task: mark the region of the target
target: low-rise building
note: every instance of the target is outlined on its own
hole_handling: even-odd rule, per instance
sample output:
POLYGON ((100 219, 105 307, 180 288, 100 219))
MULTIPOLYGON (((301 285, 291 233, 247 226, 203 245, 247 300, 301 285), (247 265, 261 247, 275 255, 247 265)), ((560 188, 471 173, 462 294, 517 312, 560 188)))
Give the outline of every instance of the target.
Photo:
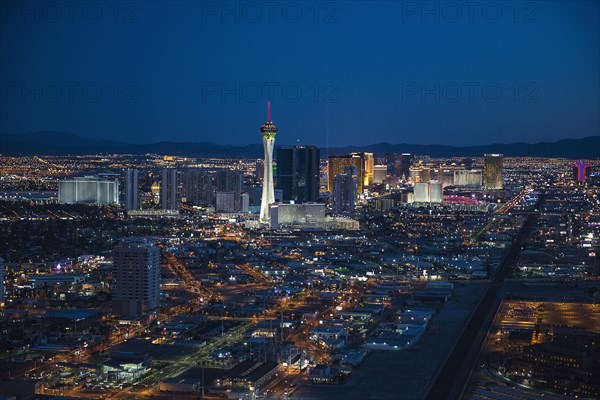
POLYGON ((200 391, 201 387, 201 380, 192 378, 182 378, 174 377, 172 378, 167 378, 161 381, 159 385, 159 390, 162 391, 180 393, 196 393, 200 391))

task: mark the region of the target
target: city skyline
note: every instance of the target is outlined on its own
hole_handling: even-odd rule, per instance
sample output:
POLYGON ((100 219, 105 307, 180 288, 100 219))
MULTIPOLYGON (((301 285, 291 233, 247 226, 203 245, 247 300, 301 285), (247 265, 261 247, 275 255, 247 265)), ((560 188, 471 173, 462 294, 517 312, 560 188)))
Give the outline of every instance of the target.
MULTIPOLYGON (((53 131, 41 131, 17 135, 3 135, 1 144, 4 155, 18 155, 49 154, 53 155, 88 154, 92 151, 117 154, 143 154, 154 151, 160 146, 166 146, 163 151, 176 155, 216 156, 220 157, 233 156, 244 157, 258 151, 262 154, 264 150, 259 141, 246 145, 221 145, 211 142, 188 142, 164 141, 145 144, 87 139, 70 133, 53 131), (211 154, 220 150, 222 154, 211 154)), ((414 153, 425 153, 436 156, 479 156, 488 152, 501 150, 508 156, 530 156, 580 158, 598 158, 594 150, 600 143, 600 134, 581 138, 565 138, 555 141, 545 141, 530 143, 521 141, 510 143, 491 143, 482 145, 460 146, 453 145, 402 143, 374 143, 362 146, 350 144, 336 147, 319 147, 323 156, 365 151, 376 153, 402 153, 408 150, 414 153)), ((284 142, 276 147, 295 146, 284 142)), ((309 143, 301 146, 311 146, 309 143)))
POLYGON ((167 155, 1 156, 0 229, 0 321, 4 371, 0 371, 0 394, 13 394, 25 386, 33 393, 74 397, 163 398, 166 394, 217 397, 225 390, 239 391, 242 398, 259 393, 264 399, 362 400, 370 395, 383 399, 452 398, 477 399, 481 388, 515 397, 551 397, 550 391, 576 396, 600 396, 594 357, 600 361, 597 282, 600 275, 600 180, 598 161, 556 158, 506 157, 496 152, 475 157, 432 157, 426 154, 353 152, 318 162, 318 149, 300 146, 282 149, 281 170, 272 168, 269 156, 276 129, 269 115, 260 132, 272 142, 264 142, 267 159, 207 158, 167 155), (262 201, 263 177, 284 178, 272 201, 262 201), (318 165, 318 198, 305 191, 318 165), (396 377, 413 382, 399 387, 389 371, 396 377), (259 214, 264 204, 270 207, 266 219, 259 214), (572 358, 556 361, 556 354, 572 358), (508 334, 518 325, 519 335, 508 334))
POLYGON ((0 399, 227 400, 365 400, 600 399, 600 18, 600 0, 512 1, 274 1, 216 0, 90 1, 0 0, 0 399))

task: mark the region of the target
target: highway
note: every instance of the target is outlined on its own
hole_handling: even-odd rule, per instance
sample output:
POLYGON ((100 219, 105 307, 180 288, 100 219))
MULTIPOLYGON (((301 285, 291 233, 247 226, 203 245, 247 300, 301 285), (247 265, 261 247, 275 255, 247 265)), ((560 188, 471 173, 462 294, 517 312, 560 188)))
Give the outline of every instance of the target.
POLYGON ((466 245, 474 240, 477 240, 495 224, 497 220, 496 216, 499 215, 507 214, 516 206, 517 206, 524 197, 532 192, 532 190, 528 188, 523 188, 521 192, 506 203, 501 207, 495 211, 492 217, 484 227, 477 233, 470 238, 465 239, 466 245))
MULTIPOLYGON (((482 345, 500 303, 503 286, 507 276, 518 257, 522 243, 534 225, 537 214, 529 214, 511 247, 505 254, 500 263, 490 286, 486 291, 447 359, 436 375, 426 397, 427 400, 451 399, 459 399, 467 383, 471 372, 479 354, 482 345)), ((537 208, 544 198, 543 194, 538 200, 535 207, 537 208)))

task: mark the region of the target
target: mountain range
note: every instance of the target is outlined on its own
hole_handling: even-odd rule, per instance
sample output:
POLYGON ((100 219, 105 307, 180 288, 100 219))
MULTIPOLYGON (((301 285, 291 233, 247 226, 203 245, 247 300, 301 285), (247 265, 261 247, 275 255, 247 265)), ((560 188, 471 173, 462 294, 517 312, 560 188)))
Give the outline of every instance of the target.
MULTIPOLYGON (((259 158, 263 156, 263 145, 259 143, 243 146, 227 146, 206 142, 178 142, 164 141, 148 144, 141 144, 84 138, 70 133, 53 131, 40 131, 20 134, 0 134, 0 155, 74 155, 97 154, 139 154, 156 153, 180 156, 203 157, 259 158)), ((600 159, 600 136, 589 136, 583 138, 565 139, 554 142, 497 144, 460 147, 456 146, 438 145, 397 144, 381 143, 362 146, 331 147, 321 149, 321 156, 347 154, 351 152, 370 152, 380 155, 403 152, 420 155, 429 155, 433 157, 476 157, 488 153, 499 153, 510 156, 561 157, 575 159, 600 159)))

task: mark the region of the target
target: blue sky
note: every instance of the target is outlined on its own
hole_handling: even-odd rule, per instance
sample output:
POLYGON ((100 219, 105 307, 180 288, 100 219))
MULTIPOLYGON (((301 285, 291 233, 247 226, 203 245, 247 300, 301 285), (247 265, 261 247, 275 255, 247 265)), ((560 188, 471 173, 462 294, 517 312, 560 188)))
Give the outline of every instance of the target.
POLYGON ((320 2, 239 2, 193 1, 75 2, 72 9, 63 3, 1 1, 0 18, 0 134, 48 130, 66 131, 86 137, 146 143, 162 140, 247 144, 260 142, 259 126, 266 120, 266 101, 272 98, 272 118, 279 128, 278 144, 302 143, 323 146, 360 145, 378 142, 469 145, 493 143, 553 141, 564 138, 597 135, 600 131, 600 7, 598 1, 498 2, 376 2, 354 1, 320 2))

